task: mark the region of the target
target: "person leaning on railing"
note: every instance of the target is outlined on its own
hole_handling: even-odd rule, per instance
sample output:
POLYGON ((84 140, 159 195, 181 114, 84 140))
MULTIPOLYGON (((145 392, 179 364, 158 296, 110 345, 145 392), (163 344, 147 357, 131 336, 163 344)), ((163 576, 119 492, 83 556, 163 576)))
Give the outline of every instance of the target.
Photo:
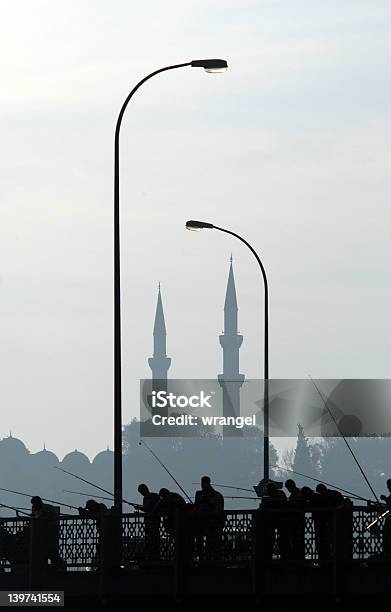
POLYGON ((43 557, 50 560, 55 569, 62 569, 65 565, 59 553, 59 518, 60 508, 46 503, 38 496, 31 497, 32 511, 31 516, 33 520, 39 521, 39 526, 42 527, 41 536, 41 552, 43 557))
POLYGON ((305 560, 305 507, 306 503, 300 488, 296 484, 294 480, 288 479, 285 483, 285 487, 289 493, 288 503, 287 506, 290 511, 287 517, 289 525, 288 533, 289 543, 289 558, 293 560, 305 560))
POLYGON ((187 505, 186 502, 180 494, 170 491, 165 488, 161 488, 159 492, 160 502, 159 509, 163 516, 163 524, 166 531, 170 536, 174 536, 175 528, 175 521, 177 513, 186 513, 186 509, 187 505))
POLYGON ((103 517, 110 511, 104 503, 99 503, 92 499, 89 499, 86 503, 85 507, 78 507, 79 515, 83 518, 92 519, 96 520, 97 529, 100 534, 103 526, 103 517))
POLYGON ((387 557, 391 557, 391 478, 389 478, 386 483, 389 494, 388 496, 382 494, 379 498, 384 501, 387 507, 384 511, 388 513, 384 516, 383 535, 383 556, 387 557))
POLYGON ((305 486, 301 490, 303 496, 308 506, 311 510, 314 523, 315 535, 315 545, 319 560, 322 561, 330 558, 331 555, 332 537, 331 525, 332 526, 330 506, 330 501, 320 494, 314 491, 309 487, 305 486))
POLYGON ((261 549, 263 558, 266 562, 272 559, 276 542, 281 559, 288 559, 290 551, 289 528, 289 516, 281 511, 287 508, 287 498, 285 493, 280 489, 273 482, 269 482, 266 486, 266 495, 262 497, 262 504, 260 510, 261 522, 261 549))
POLYGON ((160 513, 161 499, 157 493, 151 492, 146 484, 143 483, 138 486, 138 492, 142 495, 143 499, 142 505, 134 504, 135 508, 142 511, 144 514, 145 538, 145 550, 147 559, 151 561, 157 560, 159 557, 160 545, 160 513))
POLYGON ((94 520, 96 523, 96 527, 98 536, 98 540, 96 548, 96 553, 93 559, 93 563, 98 565, 101 559, 101 549, 103 541, 102 539, 103 529, 103 525, 104 517, 111 512, 104 503, 99 503, 92 499, 89 499, 86 503, 85 507, 78 507, 79 514, 81 518, 90 519, 94 520))
POLYGON ((318 484, 315 491, 322 497, 326 506, 335 511, 335 524, 330 516, 328 520, 329 524, 328 529, 330 533, 330 539, 332 540, 331 533, 334 524, 336 531, 334 540, 336 544, 336 557, 341 561, 347 561, 352 558, 353 542, 353 512, 352 514, 353 505, 351 501, 343 496, 339 491, 329 488, 323 484, 318 484))

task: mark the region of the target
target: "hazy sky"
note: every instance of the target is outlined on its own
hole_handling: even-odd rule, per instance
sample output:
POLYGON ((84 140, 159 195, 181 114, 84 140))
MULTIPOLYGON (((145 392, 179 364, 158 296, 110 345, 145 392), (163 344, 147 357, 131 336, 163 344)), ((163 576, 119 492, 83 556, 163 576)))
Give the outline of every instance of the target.
POLYGON ((112 442, 112 346, 113 324, 112 279, 112 190, 113 130, 119 108, 131 87, 143 76, 164 65, 205 57, 226 57, 231 68, 225 75, 213 76, 188 68, 161 75, 146 84, 131 102, 123 124, 121 170, 124 423, 138 414, 138 379, 149 375, 147 361, 152 349, 152 331, 158 280, 162 285, 172 378, 213 377, 222 370, 219 337, 230 254, 232 250, 238 294, 240 331, 244 334, 240 370, 249 378, 262 373, 262 290, 260 274, 249 252, 236 241, 216 232, 191 233, 182 229, 187 218, 201 218, 240 232, 259 250, 268 272, 270 285, 270 368, 272 377, 390 377, 390 2, 379 0, 189 0, 185 1, 1 0, 0 5, 1 126, 0 239, 1 437, 11 430, 35 452, 45 444, 61 456, 76 447, 92 455, 112 442))

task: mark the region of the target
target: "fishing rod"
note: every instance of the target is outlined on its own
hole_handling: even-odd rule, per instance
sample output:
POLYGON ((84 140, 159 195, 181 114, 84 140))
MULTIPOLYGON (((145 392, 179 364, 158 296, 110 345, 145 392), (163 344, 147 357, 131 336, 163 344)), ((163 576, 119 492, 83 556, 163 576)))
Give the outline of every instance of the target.
MULTIPOLYGON (((112 495, 113 494, 109 491, 85 479, 75 474, 63 469, 56 466, 54 466, 54 469, 61 471, 66 474, 70 475, 85 483, 98 489, 108 494, 108 495, 112 495)), ((127 503, 128 505, 135 506, 132 503, 123 498, 122 497, 121 501, 127 503)))
POLYGON ((355 462, 377 502, 380 503, 378 498, 363 469, 355 454, 347 440, 345 436, 333 414, 328 404, 319 388, 314 381, 310 375, 309 377, 322 400, 324 405, 331 417, 339 432, 343 439, 355 462))
MULTIPOLYGON (((25 511, 29 513, 31 512, 30 508, 23 507, 9 506, 8 507, 16 510, 25 511)), ((2 505, 4 505, 3 503, 2 505)))
MULTIPOLYGON (((88 496, 91 498, 92 495, 94 498, 112 501, 115 499, 112 497, 108 497, 97 495, 93 495, 93 494, 89 493, 86 493, 78 491, 67 490, 63 490, 63 492, 71 493, 72 494, 76 494, 84 496, 88 496)), ((129 502, 125 502, 128 504, 134 507, 140 505, 135 502, 133 503, 129 502)))
POLYGON ((155 453, 146 443, 144 440, 140 440, 139 443, 140 447, 143 444, 155 458, 163 468, 169 475, 184 494, 191 504, 193 505, 193 502, 187 493, 179 483, 173 475, 163 463, 155 453))
POLYGON ((92 499, 97 498, 95 499, 100 499, 104 500, 113 501, 114 498, 111 497, 111 498, 103 496, 93 494, 89 493, 84 493, 77 491, 67 490, 63 490, 63 492, 80 495, 89 497, 92 499))
MULTIPOLYGON (((251 492, 255 492, 251 489, 244 488, 233 486, 219 484, 215 483, 211 483, 212 485, 217 487, 226 488, 242 491, 251 492)), ((198 485, 200 483, 196 482, 191 483, 194 485, 198 485)))
MULTIPOLYGON (((213 486, 227 488, 233 489, 241 491, 254 492, 254 490, 250 489, 232 486, 213 483, 212 482, 213 486)), ((351 498, 354 499, 366 501, 362 498, 352 494, 351 498)), ((242 497, 244 498, 242 499, 260 499, 258 498, 242 497)), ((298 474, 297 472, 293 472, 292 470, 287 470, 287 468, 282 468, 282 467, 278 469, 285 469, 288 471, 292 471, 293 473, 298 474)), ((278 466, 270 466, 273 467, 280 467, 278 466)), ((235 497, 230 497, 233 499, 237 497, 235 497)), ((321 482, 323 485, 323 481, 318 481, 321 482)), ((226 496, 223 496, 229 498, 231 498, 227 496, 226 496)), ((191 483, 194 484, 199 484, 197 483, 191 483)), ((312 478, 307 476, 306 476, 308 478, 312 478)), ((335 485, 331 485, 329 486, 333 486, 335 485)), ((348 497, 350 496, 345 496, 348 497)))
POLYGON ((368 525, 367 524, 366 530, 368 530, 376 524, 379 520, 385 516, 390 513, 390 510, 386 510, 386 511, 377 517, 373 522, 368 525))
POLYGON ((373 500, 369 500, 347 490, 337 486, 307 475, 275 464, 270 467, 277 468, 281 470, 285 471, 304 477, 324 485, 329 486, 349 494, 352 498, 367 502, 373 500))
POLYGON ((108 497, 97 495, 90 493, 86 493, 78 491, 67 490, 63 490, 63 492, 85 496, 89 496, 90 498, 94 498, 106 500, 113 501, 114 498, 112 497, 108 497))
POLYGON ((238 496, 224 496, 224 499, 242 499, 258 501, 259 503, 259 498, 257 497, 238 496))
MULTIPOLYGON (((74 506, 61 502, 42 497, 40 498, 44 501, 46 501, 60 506, 64 506, 75 510, 79 509, 74 506)), ((4 491, 23 496, 31 498, 35 496, 29 494, 16 491, 3 488, 0 487, 0 491, 4 491)))
MULTIPOLYGON (((0 503, 0 507, 2 507, 15 511, 18 516, 19 513, 31 517, 31 515, 26 512, 23 512, 22 509, 15 507, 13 507, 0 503)), ((23 510, 25 510, 24 508, 23 510)))

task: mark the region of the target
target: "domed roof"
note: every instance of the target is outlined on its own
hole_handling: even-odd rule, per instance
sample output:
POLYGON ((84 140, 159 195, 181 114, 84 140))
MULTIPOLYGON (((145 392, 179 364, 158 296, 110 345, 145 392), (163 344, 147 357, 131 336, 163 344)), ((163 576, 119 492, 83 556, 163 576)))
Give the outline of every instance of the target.
POLYGON ((45 446, 44 446, 43 450, 40 451, 31 455, 31 458, 36 461, 51 465, 59 463, 59 460, 57 456, 52 452, 47 450, 45 446))
POLYGON ((24 443, 20 440, 14 437, 10 434, 9 436, 0 440, 0 452, 3 452, 13 454, 28 455, 29 452, 24 443))
POLYGON ((92 462, 93 466, 112 466, 114 458, 114 454, 113 451, 109 450, 109 448, 107 448, 107 449, 98 453, 95 457, 92 462))
POLYGON ((83 467, 83 466, 87 467, 91 465, 89 458, 85 454, 80 452, 76 448, 74 451, 69 453, 63 458, 62 463, 63 467, 79 466, 83 467))

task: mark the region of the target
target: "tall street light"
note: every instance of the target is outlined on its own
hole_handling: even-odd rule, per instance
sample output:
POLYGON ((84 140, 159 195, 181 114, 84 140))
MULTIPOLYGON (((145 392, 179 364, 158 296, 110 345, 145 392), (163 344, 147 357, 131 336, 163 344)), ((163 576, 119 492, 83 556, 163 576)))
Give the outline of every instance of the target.
POLYGON ((215 73, 224 72, 227 68, 227 61, 220 59, 207 59, 203 60, 195 60, 188 62, 169 66, 158 69, 142 79, 137 84, 131 91, 125 100, 118 115, 115 131, 114 156, 114 504, 117 510, 122 509, 122 401, 121 378, 121 320, 120 287, 120 227, 119 204, 119 161, 120 153, 119 148, 120 130, 124 113, 129 102, 138 89, 148 80, 159 73, 183 67, 200 67, 209 73, 215 73))
POLYGON ((269 480, 270 469, 269 452, 269 350, 268 307, 268 283, 265 269, 260 258, 254 248, 241 236, 231 231, 214 225, 210 223, 199 221, 191 220, 186 223, 186 228, 190 230, 196 231, 204 229, 214 229, 231 235, 238 239, 248 247, 254 256, 261 270, 263 279, 265 299, 264 312, 264 471, 263 482, 261 481, 260 485, 266 485, 269 480))

